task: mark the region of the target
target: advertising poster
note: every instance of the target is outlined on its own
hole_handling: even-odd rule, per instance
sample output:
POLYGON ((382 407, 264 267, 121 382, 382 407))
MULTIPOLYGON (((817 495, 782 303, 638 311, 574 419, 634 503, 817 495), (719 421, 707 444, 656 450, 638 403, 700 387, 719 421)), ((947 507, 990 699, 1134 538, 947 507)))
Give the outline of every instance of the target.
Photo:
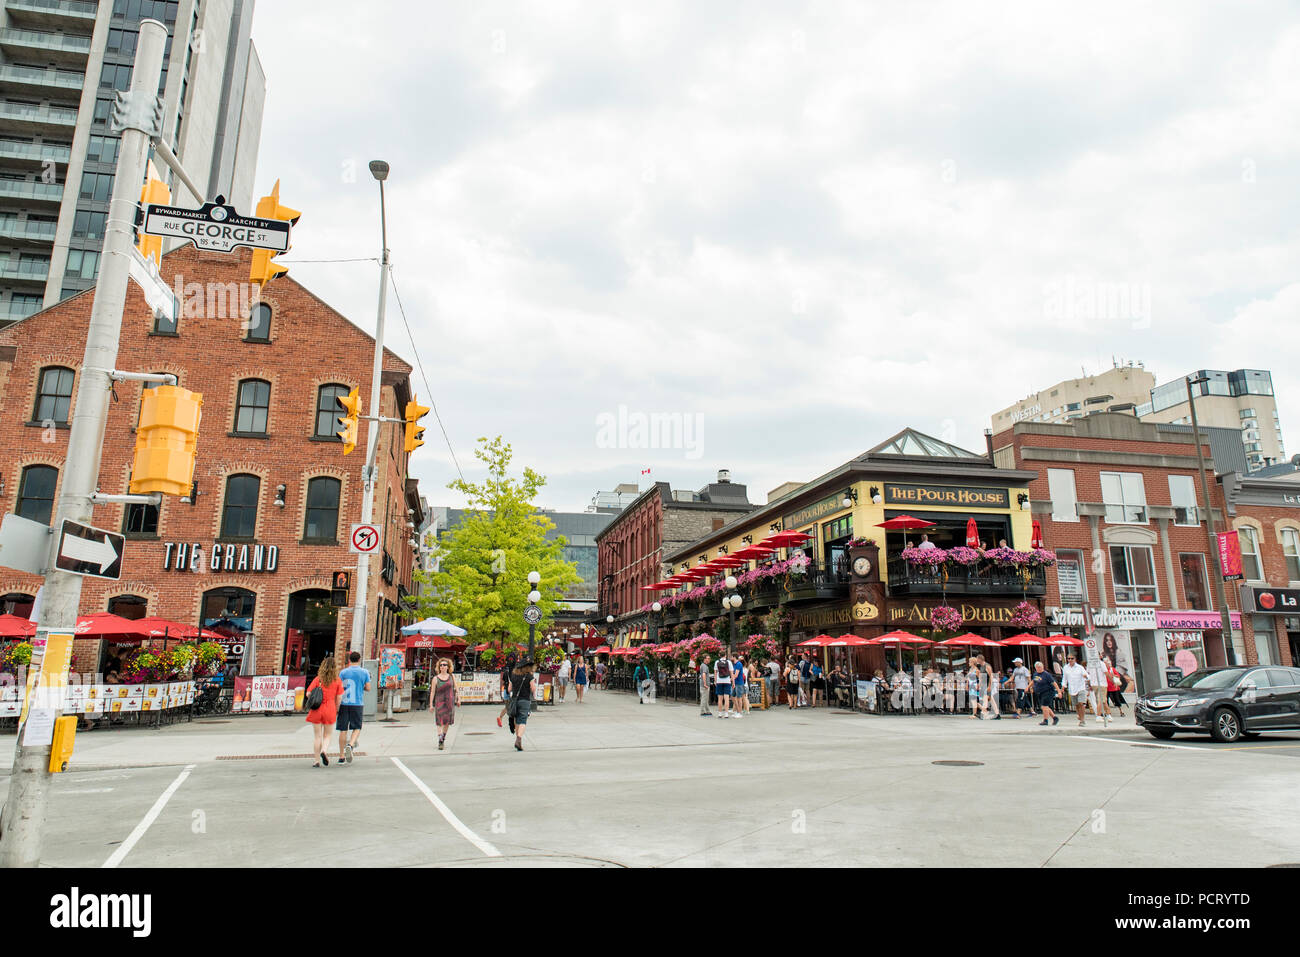
MULTIPOLYGON (((1109 658, 1119 672, 1130 678, 1133 674, 1133 658, 1131 644, 1131 634, 1128 630, 1099 628, 1089 639, 1096 643, 1100 654, 1109 658)), ((1087 652, 1092 653, 1089 647, 1087 652)))
POLYGON ((405 657, 405 646, 380 646, 379 687, 386 689, 396 689, 401 687, 401 675, 405 657))
POLYGON ((167 684, 149 684, 144 686, 144 696, 141 711, 153 711, 164 710, 167 706, 167 684))
POLYGON ((1166 631, 1165 637, 1168 660, 1174 667, 1179 668, 1185 676, 1205 667, 1205 656, 1201 631, 1166 631))
MULTIPOLYGON (((274 675, 236 677, 235 682, 235 710, 246 713, 259 712, 284 712, 302 710, 306 681, 305 676, 274 675)), ((191 681, 189 695, 193 699, 193 685, 191 681)))
POLYGON ((464 680, 459 676, 455 676, 456 685, 459 698, 462 704, 475 703, 488 703, 494 699, 494 692, 499 686, 499 679, 493 680, 485 678, 476 678, 472 680, 464 680))
POLYGON ((114 700, 114 710, 118 710, 115 706, 121 702, 121 712, 139 712, 144 710, 145 685, 131 685, 119 687, 119 697, 114 700), (124 691, 126 696, 121 696, 124 691))
POLYGON ((1242 557, 1239 539, 1239 534, 1235 529, 1217 534, 1219 557, 1220 565, 1224 580, 1239 580, 1244 577, 1242 557))

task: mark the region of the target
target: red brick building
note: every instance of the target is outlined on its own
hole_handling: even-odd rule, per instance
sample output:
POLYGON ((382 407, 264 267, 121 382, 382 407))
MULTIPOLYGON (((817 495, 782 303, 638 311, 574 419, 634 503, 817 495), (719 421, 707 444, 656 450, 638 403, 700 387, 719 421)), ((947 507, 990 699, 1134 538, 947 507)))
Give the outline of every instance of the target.
MULTIPOLYGON (((1098 413, 1063 424, 1022 422, 991 437, 996 464, 1037 471, 1038 477, 1030 483, 1031 510, 1042 529, 1045 545, 1057 553, 1056 575, 1048 575, 1047 616, 1052 627, 1079 632, 1086 602, 1105 648, 1135 675, 1139 691, 1165 685, 1165 668, 1254 663, 1256 658, 1249 622, 1241 621, 1241 604, 1231 582, 1227 590, 1234 631, 1225 644, 1216 597, 1217 554, 1210 554, 1194 439, 1186 427, 1149 424, 1123 413, 1098 413)), ((1211 506, 1218 531, 1226 529, 1222 487, 1214 480, 1215 464, 1208 442, 1202 448, 1211 478, 1211 506)))
MULTIPOLYGON (((147 615, 223 628, 255 647, 256 673, 293 672, 349 648, 352 610, 329 605, 332 572, 356 567, 347 543, 349 525, 360 520, 365 440, 370 423, 363 423, 356 452, 345 457, 336 436, 337 396, 357 386, 367 413, 374 339, 288 276, 269 284, 261 301, 250 303, 249 250, 215 254, 184 246, 164 257, 160 273, 183 304, 176 324, 155 318, 134 283, 128 288, 117 367, 122 371, 175 373, 181 386, 202 393, 203 409, 191 500, 165 496, 161 506, 101 505, 94 509, 93 525, 125 533, 128 538, 120 581, 85 580, 81 612, 111 611, 131 618, 147 615)), ((55 509, 94 290, 90 290, 0 330, 0 508, 48 523, 55 509)), ((365 654, 398 633, 401 598, 411 590, 413 528, 421 524, 419 496, 408 469, 401 425, 381 426, 374 517, 384 530, 380 559, 373 559, 365 654)), ((120 381, 109 412, 99 486, 104 493, 127 492, 143 384, 120 381)), ((381 414, 394 417, 411 396, 408 364, 390 352, 385 355, 381 414)), ((25 615, 41 578, 0 567, 0 606, 25 615)), ((84 671, 98 665, 101 649, 79 641, 76 660, 84 671)))
POLYGON ((1262 664, 1293 665, 1300 660, 1300 470, 1270 469, 1261 474, 1245 475, 1234 472, 1221 476, 1231 526, 1237 530, 1241 544, 1245 579, 1242 589, 1255 658, 1262 664))
POLYGON ((601 626, 611 614, 617 621, 611 630, 616 637, 634 632, 641 637, 648 634, 648 618, 640 609, 654 597, 642 587, 659 581, 664 575, 663 563, 668 555, 755 508, 748 502, 746 486, 732 483, 728 472, 722 471, 716 481, 697 491, 674 491, 667 482, 656 482, 620 512, 618 516, 597 535, 599 584, 596 623, 601 626))

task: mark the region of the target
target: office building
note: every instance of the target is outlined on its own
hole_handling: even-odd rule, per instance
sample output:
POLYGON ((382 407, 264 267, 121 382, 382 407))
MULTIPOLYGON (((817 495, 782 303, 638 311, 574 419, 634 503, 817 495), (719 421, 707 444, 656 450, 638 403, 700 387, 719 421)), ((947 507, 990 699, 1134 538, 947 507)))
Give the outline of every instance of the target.
POLYGON ((98 270, 120 139, 109 127, 115 93, 129 88, 140 20, 150 18, 164 22, 169 32, 159 92, 163 99, 163 135, 206 196, 194 197, 166 171, 175 205, 194 206, 221 194, 241 212, 250 210, 266 82, 250 33, 254 0, 0 0, 0 327, 93 286, 98 270))
POLYGON ((1113 368, 1102 373, 1062 381, 1034 393, 994 414, 992 418, 992 429, 996 434, 1020 422, 1035 422, 1060 423, 1083 417, 1094 412, 1133 412, 1138 405, 1148 401, 1157 379, 1140 363, 1116 364, 1113 368))
MULTIPOLYGON (((1251 471, 1285 462, 1286 455, 1270 371, 1240 369, 1235 371, 1199 370, 1189 376, 1194 379, 1207 379, 1193 385, 1199 425, 1234 429, 1240 432, 1251 471)), ((1147 401, 1137 407, 1136 414, 1145 422, 1191 424, 1191 416, 1187 396, 1186 375, 1152 388, 1147 401)))

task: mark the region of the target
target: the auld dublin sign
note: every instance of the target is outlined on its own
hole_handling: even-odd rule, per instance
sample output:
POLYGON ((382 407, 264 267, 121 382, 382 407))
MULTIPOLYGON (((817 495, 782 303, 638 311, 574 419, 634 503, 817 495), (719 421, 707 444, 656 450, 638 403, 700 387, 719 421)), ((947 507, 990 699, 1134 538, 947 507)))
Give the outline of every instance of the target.
MULTIPOLYGON (((278 546, 222 544, 217 543, 210 546, 210 555, 205 566, 212 571, 266 573, 276 572, 278 565, 278 546)), ((204 552, 201 543, 180 543, 166 542, 164 556, 164 569, 199 572, 205 565, 204 552)))
POLYGON ((960 506, 986 508, 1009 508, 1009 491, 1004 488, 937 485, 905 485, 886 483, 884 497, 887 504, 910 505, 960 506))

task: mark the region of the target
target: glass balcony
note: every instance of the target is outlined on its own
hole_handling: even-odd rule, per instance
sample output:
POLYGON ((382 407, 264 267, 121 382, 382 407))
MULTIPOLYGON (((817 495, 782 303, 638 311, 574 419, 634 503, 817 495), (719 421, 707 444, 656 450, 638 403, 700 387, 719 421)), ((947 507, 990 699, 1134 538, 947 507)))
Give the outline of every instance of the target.
POLYGON ((10 141, 0 140, 0 158, 19 160, 28 160, 34 163, 40 163, 46 160, 52 160, 57 163, 66 165, 70 159, 71 147, 28 143, 19 143, 10 141))
POLYGON ((51 242, 55 239, 56 229, 55 224, 39 222, 33 223, 21 223, 16 221, 0 220, 0 238, 40 242, 51 242))
POLYGON ((84 84, 84 74, 79 72, 53 69, 43 69, 19 65, 7 64, 0 67, 0 86, 32 88, 53 88, 68 91, 80 91, 84 84))
POLYGON ((36 263, 27 262, 13 263, 6 263, 0 267, 0 279, 8 281, 33 282, 44 283, 48 277, 49 265, 47 261, 36 263))
POLYGON ((33 106, 26 104, 0 103, 0 123, 9 126, 31 126, 65 132, 75 127, 77 120, 78 110, 58 107, 33 106))
POLYGON ((54 14, 82 20, 93 21, 97 13, 97 0, 8 0, 6 7, 10 12, 21 11, 45 14, 54 14))
POLYGON ((61 62, 70 63, 84 62, 90 51, 91 40, 89 36, 69 35, 43 31, 7 28, 0 30, 0 46, 16 52, 20 55, 31 55, 37 51, 52 55, 61 62))
POLYGON ((62 184, 49 184, 33 182, 10 180, 0 180, 0 199, 8 198, 28 202, 47 202, 57 204, 61 202, 64 188, 62 184))

